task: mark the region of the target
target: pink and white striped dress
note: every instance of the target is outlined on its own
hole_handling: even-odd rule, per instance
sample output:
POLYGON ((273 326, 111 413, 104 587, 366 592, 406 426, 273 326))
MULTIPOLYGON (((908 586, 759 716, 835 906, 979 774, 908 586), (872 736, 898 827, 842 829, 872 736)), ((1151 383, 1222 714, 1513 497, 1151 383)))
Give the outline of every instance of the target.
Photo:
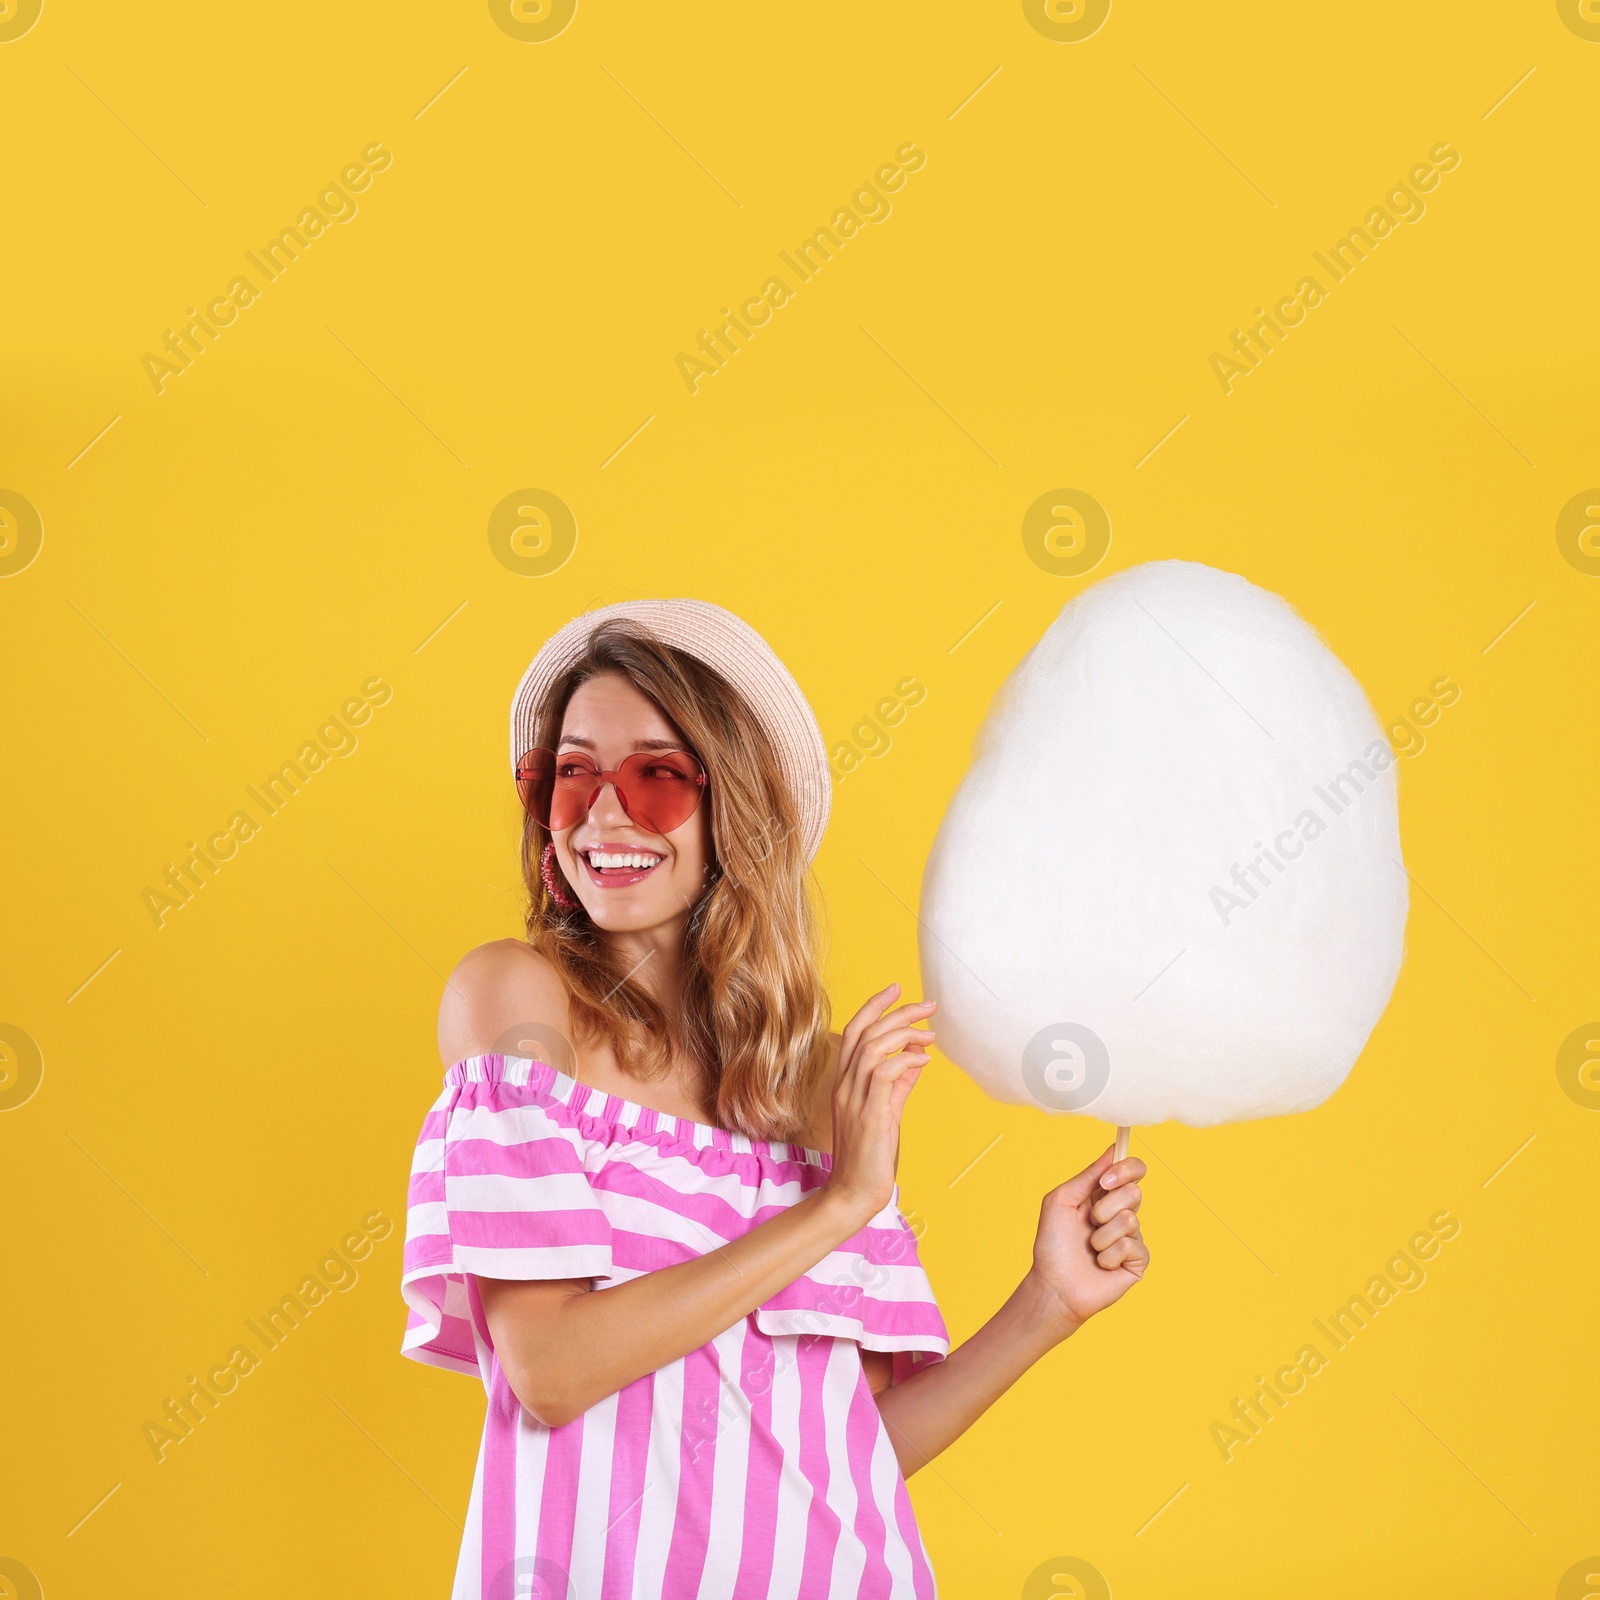
POLYGON ((936 1587, 904 1480, 862 1366, 860 1348, 892 1352, 895 1382, 949 1353, 949 1338, 895 1191, 887 1207, 810 1271, 701 1348, 612 1394, 566 1425, 549 1429, 526 1414, 510 1389, 491 1342, 475 1275, 508 1279, 591 1277, 598 1292, 708 1252, 785 1209, 826 1181, 832 1157, 801 1145, 759 1139, 645 1108, 526 1058, 482 1054, 454 1065, 423 1124, 411 1173, 402 1290, 409 1312, 402 1353, 420 1361, 482 1378, 488 1405, 452 1600, 931 1600, 936 1587))

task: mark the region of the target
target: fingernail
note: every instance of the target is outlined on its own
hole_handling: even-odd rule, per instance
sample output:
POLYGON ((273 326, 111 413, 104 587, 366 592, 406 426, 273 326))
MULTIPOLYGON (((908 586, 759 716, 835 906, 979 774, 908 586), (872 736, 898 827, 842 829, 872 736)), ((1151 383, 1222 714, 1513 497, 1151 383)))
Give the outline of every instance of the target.
POLYGON ((1105 1174, 1102 1175, 1101 1186, 1108 1189, 1115 1186, 1119 1181, 1115 1173, 1108 1170, 1105 1174))

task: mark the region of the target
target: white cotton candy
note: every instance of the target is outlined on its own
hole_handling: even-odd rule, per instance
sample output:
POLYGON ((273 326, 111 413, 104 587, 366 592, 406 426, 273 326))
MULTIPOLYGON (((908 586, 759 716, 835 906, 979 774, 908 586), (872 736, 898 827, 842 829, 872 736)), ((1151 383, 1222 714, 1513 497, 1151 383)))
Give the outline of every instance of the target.
POLYGON ((923 880, 921 961, 925 995, 938 1000, 937 1045, 994 1097, 1131 1125, 1176 1120, 1199 1126, 1314 1108, 1343 1082, 1387 1003, 1401 964, 1408 894, 1399 841, 1396 762, 1360 685, 1288 603, 1238 576, 1195 563, 1163 560, 1105 578, 1069 604, 1004 684, 979 735, 973 761, 942 822, 923 880))

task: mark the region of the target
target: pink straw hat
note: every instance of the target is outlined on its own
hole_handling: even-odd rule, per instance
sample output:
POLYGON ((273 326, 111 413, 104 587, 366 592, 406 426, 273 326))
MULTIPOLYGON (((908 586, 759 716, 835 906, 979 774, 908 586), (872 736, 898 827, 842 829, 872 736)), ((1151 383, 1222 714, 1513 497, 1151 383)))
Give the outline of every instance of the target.
POLYGON ((628 601, 607 606, 572 619, 545 642, 521 679, 512 702, 510 720, 511 767, 534 745, 536 711, 555 679, 580 657, 592 633, 604 621, 624 618, 661 642, 694 656, 720 674, 742 696, 768 734, 797 809, 800 834, 808 860, 814 857, 823 835, 831 804, 830 770, 821 730, 798 684, 760 634, 733 613, 713 603, 690 599, 628 601))

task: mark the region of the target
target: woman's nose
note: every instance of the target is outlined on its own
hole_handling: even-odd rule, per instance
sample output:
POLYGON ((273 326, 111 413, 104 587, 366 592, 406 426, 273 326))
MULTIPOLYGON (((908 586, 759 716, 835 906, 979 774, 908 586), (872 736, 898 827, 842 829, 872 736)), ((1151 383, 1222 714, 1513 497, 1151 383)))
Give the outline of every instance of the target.
POLYGON ((625 809, 618 798, 614 783, 606 780, 601 786, 590 805, 589 814, 591 820, 602 826, 608 822, 614 823, 619 819, 625 821, 629 820, 625 809))

